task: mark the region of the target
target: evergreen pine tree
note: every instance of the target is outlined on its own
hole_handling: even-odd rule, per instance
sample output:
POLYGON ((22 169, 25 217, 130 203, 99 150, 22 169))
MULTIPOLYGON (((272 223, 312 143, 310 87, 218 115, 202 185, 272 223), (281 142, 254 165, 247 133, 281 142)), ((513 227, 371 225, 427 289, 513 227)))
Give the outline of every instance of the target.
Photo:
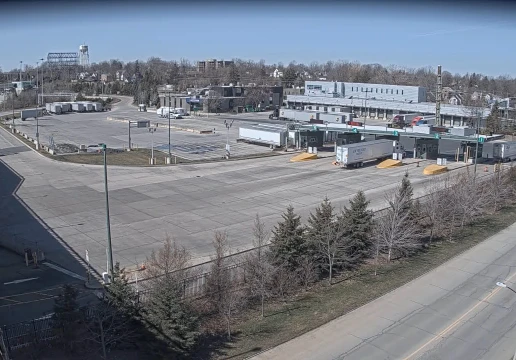
POLYGON ((134 321, 138 315, 138 310, 137 306, 138 302, 138 295, 128 281, 123 269, 120 268, 119 262, 117 262, 114 267, 113 275, 109 286, 106 293, 106 299, 109 305, 111 306, 123 315, 132 318, 134 321))
POLYGON ((326 197, 320 205, 315 209, 315 213, 311 213, 308 219, 308 224, 306 234, 306 243, 307 249, 315 263, 320 263, 322 259, 318 258, 317 251, 317 245, 321 238, 325 236, 329 227, 335 226, 335 221, 336 217, 333 206, 327 197, 326 197))
POLYGON ((67 351, 73 350, 73 342, 76 337, 77 324, 82 320, 82 315, 79 310, 79 306, 77 300, 78 294, 78 290, 70 285, 66 284, 62 286, 62 291, 55 300, 54 305, 53 326, 57 333, 60 334, 60 338, 64 346, 67 351))
POLYGON ((167 282, 163 281, 161 287, 153 291, 151 300, 145 310, 144 319, 151 337, 145 344, 148 348, 148 352, 156 357, 167 358, 178 358, 182 356, 186 356, 196 343, 199 336, 199 321, 193 310, 182 300, 182 289, 174 282, 167 282))
POLYGON ((489 132, 496 133, 500 132, 501 128, 501 123, 499 113, 499 107, 498 102, 495 102, 491 108, 491 110, 490 115, 487 117, 486 122, 486 130, 489 132))
POLYGON ((344 236, 348 237, 348 244, 347 248, 348 258, 353 260, 353 265, 357 265, 370 256, 373 246, 373 242, 371 234, 373 226, 373 215, 372 211, 368 209, 369 202, 366 197, 363 191, 359 191, 350 201, 350 208, 344 207, 342 214, 339 216, 338 221, 342 221, 344 224, 344 236))
POLYGON ((301 224, 300 216, 295 214, 293 206, 289 205, 286 211, 282 216, 283 220, 276 225, 273 230, 273 236, 271 242, 271 251, 275 262, 286 264, 292 271, 298 268, 300 257, 305 254, 307 249, 304 234, 304 230, 301 224))

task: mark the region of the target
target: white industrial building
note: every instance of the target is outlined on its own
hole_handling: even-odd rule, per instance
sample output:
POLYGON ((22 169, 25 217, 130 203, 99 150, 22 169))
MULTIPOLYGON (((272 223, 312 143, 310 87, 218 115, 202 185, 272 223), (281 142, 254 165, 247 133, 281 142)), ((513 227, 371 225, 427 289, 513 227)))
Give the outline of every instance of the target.
MULTIPOLYGON (((396 114, 419 113, 423 115, 430 115, 435 114, 436 103, 426 102, 426 89, 422 87, 412 86, 378 84, 317 81, 305 81, 305 95, 289 95, 286 101, 287 108, 297 108, 331 113, 338 112, 340 107, 348 107, 358 116, 371 119, 386 120, 391 119, 396 114)), ((466 120, 472 117, 472 112, 462 106, 442 103, 440 112, 444 125, 464 126, 466 120)), ((485 108, 482 117, 487 117, 491 109, 485 108)))

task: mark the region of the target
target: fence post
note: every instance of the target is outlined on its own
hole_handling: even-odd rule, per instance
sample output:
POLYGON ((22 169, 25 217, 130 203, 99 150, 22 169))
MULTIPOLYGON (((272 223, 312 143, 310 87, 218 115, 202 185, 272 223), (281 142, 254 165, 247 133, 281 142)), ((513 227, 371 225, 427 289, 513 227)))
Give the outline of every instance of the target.
POLYGON ((36 330, 35 319, 33 319, 32 322, 33 327, 34 337, 36 344, 38 341, 37 332, 36 330))
POLYGON ((10 360, 10 358, 9 354, 11 349, 10 348, 9 341, 6 330, 6 326, 4 326, 4 330, 2 332, 2 328, 0 328, 0 348, 2 351, 5 360, 10 360), (4 335, 2 334, 6 334, 5 336, 5 343, 4 341, 4 335), (7 344, 5 344, 6 341, 7 344))

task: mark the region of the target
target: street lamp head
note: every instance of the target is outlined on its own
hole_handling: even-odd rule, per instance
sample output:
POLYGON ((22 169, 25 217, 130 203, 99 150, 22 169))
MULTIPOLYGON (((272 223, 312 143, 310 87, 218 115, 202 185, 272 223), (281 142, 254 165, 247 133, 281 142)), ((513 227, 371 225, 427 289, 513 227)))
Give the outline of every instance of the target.
POLYGON ((507 288, 507 285, 505 283, 501 282, 497 282, 496 285, 503 288, 507 288))

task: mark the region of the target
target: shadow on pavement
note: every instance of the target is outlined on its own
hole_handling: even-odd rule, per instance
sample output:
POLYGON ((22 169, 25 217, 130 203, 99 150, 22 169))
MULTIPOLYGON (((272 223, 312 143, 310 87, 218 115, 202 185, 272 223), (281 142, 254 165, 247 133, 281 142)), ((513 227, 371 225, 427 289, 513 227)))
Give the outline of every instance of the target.
MULTIPOLYGON (((83 277, 87 277, 87 262, 67 244, 33 211, 26 204, 16 193, 23 183, 25 179, 0 159, 0 246, 24 256, 25 249, 30 249, 32 254, 36 250, 39 262, 44 257, 46 262, 52 263, 83 277)), ((93 272, 93 275, 99 276, 98 272, 93 272)))

